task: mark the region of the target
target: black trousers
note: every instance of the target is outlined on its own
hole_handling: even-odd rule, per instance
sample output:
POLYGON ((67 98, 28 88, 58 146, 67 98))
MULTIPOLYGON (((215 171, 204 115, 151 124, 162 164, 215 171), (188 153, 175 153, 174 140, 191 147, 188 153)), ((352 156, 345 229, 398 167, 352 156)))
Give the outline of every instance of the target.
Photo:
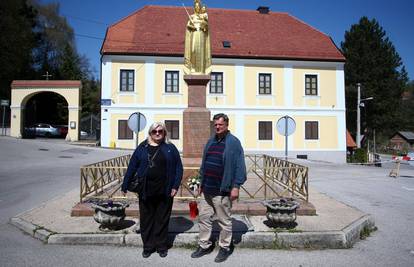
POLYGON ((140 227, 140 229, 143 245, 144 250, 149 251, 155 251, 153 250, 162 251, 168 249, 168 228, 172 207, 173 202, 173 198, 169 196, 161 195, 155 196, 149 196, 144 200, 141 198, 139 198, 140 227))

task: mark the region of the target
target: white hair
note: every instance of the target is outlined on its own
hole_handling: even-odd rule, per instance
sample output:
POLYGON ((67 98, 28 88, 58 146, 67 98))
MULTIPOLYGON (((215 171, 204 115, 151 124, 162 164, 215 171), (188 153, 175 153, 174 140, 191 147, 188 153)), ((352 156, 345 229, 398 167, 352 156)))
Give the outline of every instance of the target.
POLYGON ((168 144, 170 143, 170 140, 168 136, 168 132, 166 127, 164 123, 162 122, 155 122, 149 127, 148 132, 148 139, 147 137, 148 142, 154 142, 151 136, 151 132, 155 129, 159 127, 161 127, 164 132, 164 142, 168 144))

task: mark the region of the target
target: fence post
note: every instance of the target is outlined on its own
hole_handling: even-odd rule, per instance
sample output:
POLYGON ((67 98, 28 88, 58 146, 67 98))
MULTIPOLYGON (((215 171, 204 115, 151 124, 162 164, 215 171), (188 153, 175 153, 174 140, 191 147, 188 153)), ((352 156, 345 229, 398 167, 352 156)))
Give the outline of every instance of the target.
POLYGON ((265 181, 264 188, 264 199, 267 200, 267 183, 268 177, 267 179, 268 173, 268 159, 267 155, 263 155, 263 163, 264 169, 263 167, 264 179, 264 183, 265 181))

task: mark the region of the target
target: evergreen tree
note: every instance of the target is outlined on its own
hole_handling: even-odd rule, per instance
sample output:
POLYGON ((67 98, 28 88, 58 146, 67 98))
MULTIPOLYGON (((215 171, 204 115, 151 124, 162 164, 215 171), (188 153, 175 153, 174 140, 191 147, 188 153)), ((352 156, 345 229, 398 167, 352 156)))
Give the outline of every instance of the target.
POLYGON ((409 131, 413 131, 414 133, 414 81, 410 81, 412 82, 408 83, 406 88, 404 92, 403 100, 401 105, 399 117, 401 118, 401 123, 399 129, 402 130, 409 131))
POLYGON ((94 115, 98 115, 100 112, 100 90, 99 81, 95 80, 93 78, 89 80, 85 80, 83 83, 82 94, 82 117, 93 114, 94 115))
POLYGON ((36 12, 31 6, 27 4, 26 0, 0 0, 0 30, 1 34, 0 43, 0 99, 10 99, 10 85, 13 80, 18 79, 29 79, 33 77, 33 74, 31 70, 32 62, 32 50, 36 44, 36 36, 33 32, 33 28, 35 27, 35 20, 36 12))
POLYGON ((77 55, 73 49, 70 44, 66 43, 63 52, 63 54, 61 59, 61 63, 58 69, 59 74, 62 79, 71 80, 81 80, 85 77, 84 76, 81 69, 79 56, 77 55))
MULTIPOLYGON (((99 82, 93 78, 88 59, 84 56, 79 55, 76 48, 73 30, 65 18, 59 15, 59 3, 42 4, 37 0, 0 0, 0 31, 3 35, 0 39, 0 84, 0 99, 10 99, 10 85, 12 80, 20 79, 25 80, 35 79, 44 80, 46 71, 52 75, 51 80, 82 80, 82 115, 99 114, 100 108, 99 82)), ((46 105, 45 110, 37 109, 39 119, 61 124, 67 123, 67 102, 57 94, 40 94, 30 99, 28 105, 34 101, 38 105, 46 105)))
POLYGON ((341 44, 341 48, 343 53, 346 58, 345 69, 346 96, 347 114, 347 127, 355 134, 356 124, 356 108, 357 104, 356 87, 356 83, 361 83, 361 98, 374 97, 374 100, 365 103, 365 107, 361 109, 362 119, 365 123, 363 128, 375 129, 377 134, 388 136, 401 125, 399 108, 401 104, 401 97, 408 80, 406 72, 400 57, 383 29, 375 19, 370 20, 366 17, 362 17, 358 24, 352 25, 350 30, 345 32, 345 40, 341 44))
MULTIPOLYGON (((30 0, 39 14, 36 16, 37 26, 34 30, 40 37, 37 46, 33 51, 34 61, 34 67, 37 71, 37 79, 43 79, 42 75, 44 75, 47 71, 53 75, 51 79, 58 80, 65 79, 63 74, 61 72, 61 66, 64 60, 68 60, 68 56, 76 57, 77 53, 75 47, 74 30, 67 22, 65 18, 59 15, 59 3, 40 4, 35 0, 30 0)), ((73 57, 71 60, 76 61, 73 57)), ((76 66, 72 66, 73 69, 76 66)))

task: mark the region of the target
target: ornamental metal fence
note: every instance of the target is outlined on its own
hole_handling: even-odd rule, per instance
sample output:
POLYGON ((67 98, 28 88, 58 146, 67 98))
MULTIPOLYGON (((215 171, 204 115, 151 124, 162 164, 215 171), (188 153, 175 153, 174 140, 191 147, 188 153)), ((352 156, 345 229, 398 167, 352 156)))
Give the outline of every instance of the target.
MULTIPOLYGON (((260 200, 271 199, 279 197, 288 197, 299 198, 308 201, 309 197, 308 168, 298 164, 278 158, 267 155, 246 155, 245 159, 247 174, 247 180, 240 189, 240 199, 245 200, 260 200)), ((127 155, 88 165, 81 167, 80 202, 92 199, 125 198, 120 191, 120 187, 128 165, 131 155, 127 155)), ((197 193, 190 189, 187 181, 193 177, 198 175, 198 168, 185 168, 184 172, 184 176, 176 198, 179 199, 194 199, 197 193)), ((126 199, 136 199, 136 194, 128 193, 126 199)))

